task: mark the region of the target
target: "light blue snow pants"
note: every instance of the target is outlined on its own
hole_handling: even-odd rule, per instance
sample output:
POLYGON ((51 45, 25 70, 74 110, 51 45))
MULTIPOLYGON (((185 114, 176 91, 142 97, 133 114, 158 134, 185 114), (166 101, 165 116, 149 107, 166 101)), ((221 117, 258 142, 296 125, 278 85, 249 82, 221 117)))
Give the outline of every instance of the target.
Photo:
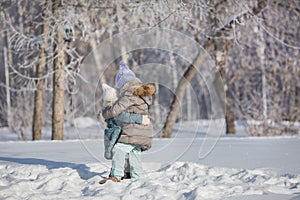
POLYGON ((125 158, 129 158, 130 171, 131 179, 135 180, 136 179, 143 176, 144 174, 142 166, 141 155, 141 149, 138 147, 130 144, 120 143, 116 143, 113 148, 112 151, 113 156, 112 159, 112 176, 114 176, 120 179, 124 176, 124 172, 125 158))

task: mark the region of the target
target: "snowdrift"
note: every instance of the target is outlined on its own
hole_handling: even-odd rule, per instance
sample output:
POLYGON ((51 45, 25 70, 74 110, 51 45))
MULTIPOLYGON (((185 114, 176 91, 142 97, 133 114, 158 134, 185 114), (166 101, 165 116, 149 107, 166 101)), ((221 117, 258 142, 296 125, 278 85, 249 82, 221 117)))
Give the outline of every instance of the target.
MULTIPOLYGON (((109 168, 98 163, 86 164, 71 164, 55 162, 45 162, 42 164, 31 164, 27 163, 26 159, 11 159, 11 162, 2 161, 0 167, 0 193, 1 199, 91 199, 92 197, 110 200, 115 199, 188 199, 192 200, 197 199, 228 199, 236 197, 243 197, 259 195, 258 198, 262 195, 272 197, 269 195, 286 195, 291 197, 295 194, 300 193, 300 176, 296 175, 286 174, 280 175, 276 172, 266 169, 258 169, 252 170, 228 168, 211 167, 194 163, 184 162, 177 162, 157 171, 153 172, 147 173, 146 177, 136 181, 125 180, 120 183, 107 182, 105 185, 99 185, 98 183, 101 178, 108 175, 109 168)), ((42 160, 36 161, 42 163, 42 160)))
POLYGON ((167 146, 174 151, 186 146, 184 139, 178 139, 169 144, 169 140, 155 140, 153 150, 143 155, 144 160, 143 165, 147 176, 136 181, 124 180, 119 183, 108 182, 103 185, 98 184, 99 180, 108 176, 111 164, 100 159, 103 140, 69 141, 11 142, 0 142, 0 199, 14 200, 25 199, 35 200, 46 199, 123 199, 127 200, 142 199, 176 199, 181 200, 208 199, 215 200, 220 199, 247 200, 251 199, 260 200, 281 200, 300 199, 300 191, 299 158, 300 142, 299 138, 274 138, 261 139, 245 138, 241 139, 233 138, 222 138, 206 160, 199 160, 195 154, 199 149, 199 144, 195 142, 189 146, 189 150, 174 162, 164 163, 170 155, 170 151, 159 150, 163 146, 167 146), (92 157, 90 153, 98 154, 98 161, 92 157), (274 154, 275 147, 280 150, 272 157, 270 153, 274 154))

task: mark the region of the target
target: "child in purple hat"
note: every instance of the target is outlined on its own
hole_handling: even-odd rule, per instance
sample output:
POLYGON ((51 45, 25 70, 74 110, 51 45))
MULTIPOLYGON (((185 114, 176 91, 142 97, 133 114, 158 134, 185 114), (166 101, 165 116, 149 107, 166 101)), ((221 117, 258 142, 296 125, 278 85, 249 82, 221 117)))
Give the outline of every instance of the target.
MULTIPOLYGON (((124 175, 124 168, 125 160, 128 156, 129 161, 131 178, 136 179, 143 176, 144 174, 142 167, 141 152, 150 149, 152 145, 153 129, 152 123, 148 119, 148 122, 143 124, 125 123, 121 124, 122 131, 118 140, 112 150, 113 155, 112 160, 112 168, 111 175, 113 176, 107 179, 118 183, 124 175)), ((119 70, 115 78, 115 85, 118 90, 119 88, 119 99, 114 105, 105 109, 102 114, 105 119, 112 118, 123 112, 134 113, 143 115, 145 118, 149 119, 149 108, 152 102, 152 97, 157 89, 151 84, 144 85, 135 75, 133 71, 128 68, 124 61, 120 62, 119 70)))

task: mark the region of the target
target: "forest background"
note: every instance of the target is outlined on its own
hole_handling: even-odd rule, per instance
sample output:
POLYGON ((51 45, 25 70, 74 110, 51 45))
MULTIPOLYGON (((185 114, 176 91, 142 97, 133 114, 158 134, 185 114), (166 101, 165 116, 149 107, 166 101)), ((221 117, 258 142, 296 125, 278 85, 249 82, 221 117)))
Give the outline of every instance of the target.
POLYGON ((52 140, 63 140, 64 126, 65 121, 73 125, 75 117, 90 117, 96 119, 101 106, 101 83, 105 82, 114 87, 114 76, 117 72, 119 60, 123 59, 142 81, 155 83, 157 90, 151 110, 152 121, 158 128, 157 137, 171 137, 174 124, 180 122, 224 118, 226 122, 226 133, 232 134, 236 133, 235 125, 236 121, 242 121, 249 135, 271 135, 300 134, 297 125, 300 119, 300 2, 296 0, 263 0, 239 1, 235 0, 211 1, 170 1, 166 0, 158 1, 117 0, 109 1, 75 0, 10 0, 0 2, 0 61, 0 99, 0 123, 2 127, 8 126, 25 140, 24 128, 31 127, 33 141, 41 139, 43 127, 52 126, 52 140))

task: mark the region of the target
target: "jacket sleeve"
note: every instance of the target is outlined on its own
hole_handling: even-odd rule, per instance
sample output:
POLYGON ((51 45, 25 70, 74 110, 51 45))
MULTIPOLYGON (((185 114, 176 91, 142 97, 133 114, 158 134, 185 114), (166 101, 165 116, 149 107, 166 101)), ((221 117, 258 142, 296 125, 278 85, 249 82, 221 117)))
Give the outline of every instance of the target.
POLYGON ((140 114, 131 113, 125 112, 120 113, 119 115, 114 117, 115 120, 122 123, 133 123, 142 124, 143 116, 140 114))
POLYGON ((134 98, 135 98, 131 93, 127 92, 125 92, 125 94, 121 97, 120 98, 112 107, 106 107, 102 113, 102 114, 105 119, 112 118, 117 116, 128 109, 130 106, 134 105, 134 98))

